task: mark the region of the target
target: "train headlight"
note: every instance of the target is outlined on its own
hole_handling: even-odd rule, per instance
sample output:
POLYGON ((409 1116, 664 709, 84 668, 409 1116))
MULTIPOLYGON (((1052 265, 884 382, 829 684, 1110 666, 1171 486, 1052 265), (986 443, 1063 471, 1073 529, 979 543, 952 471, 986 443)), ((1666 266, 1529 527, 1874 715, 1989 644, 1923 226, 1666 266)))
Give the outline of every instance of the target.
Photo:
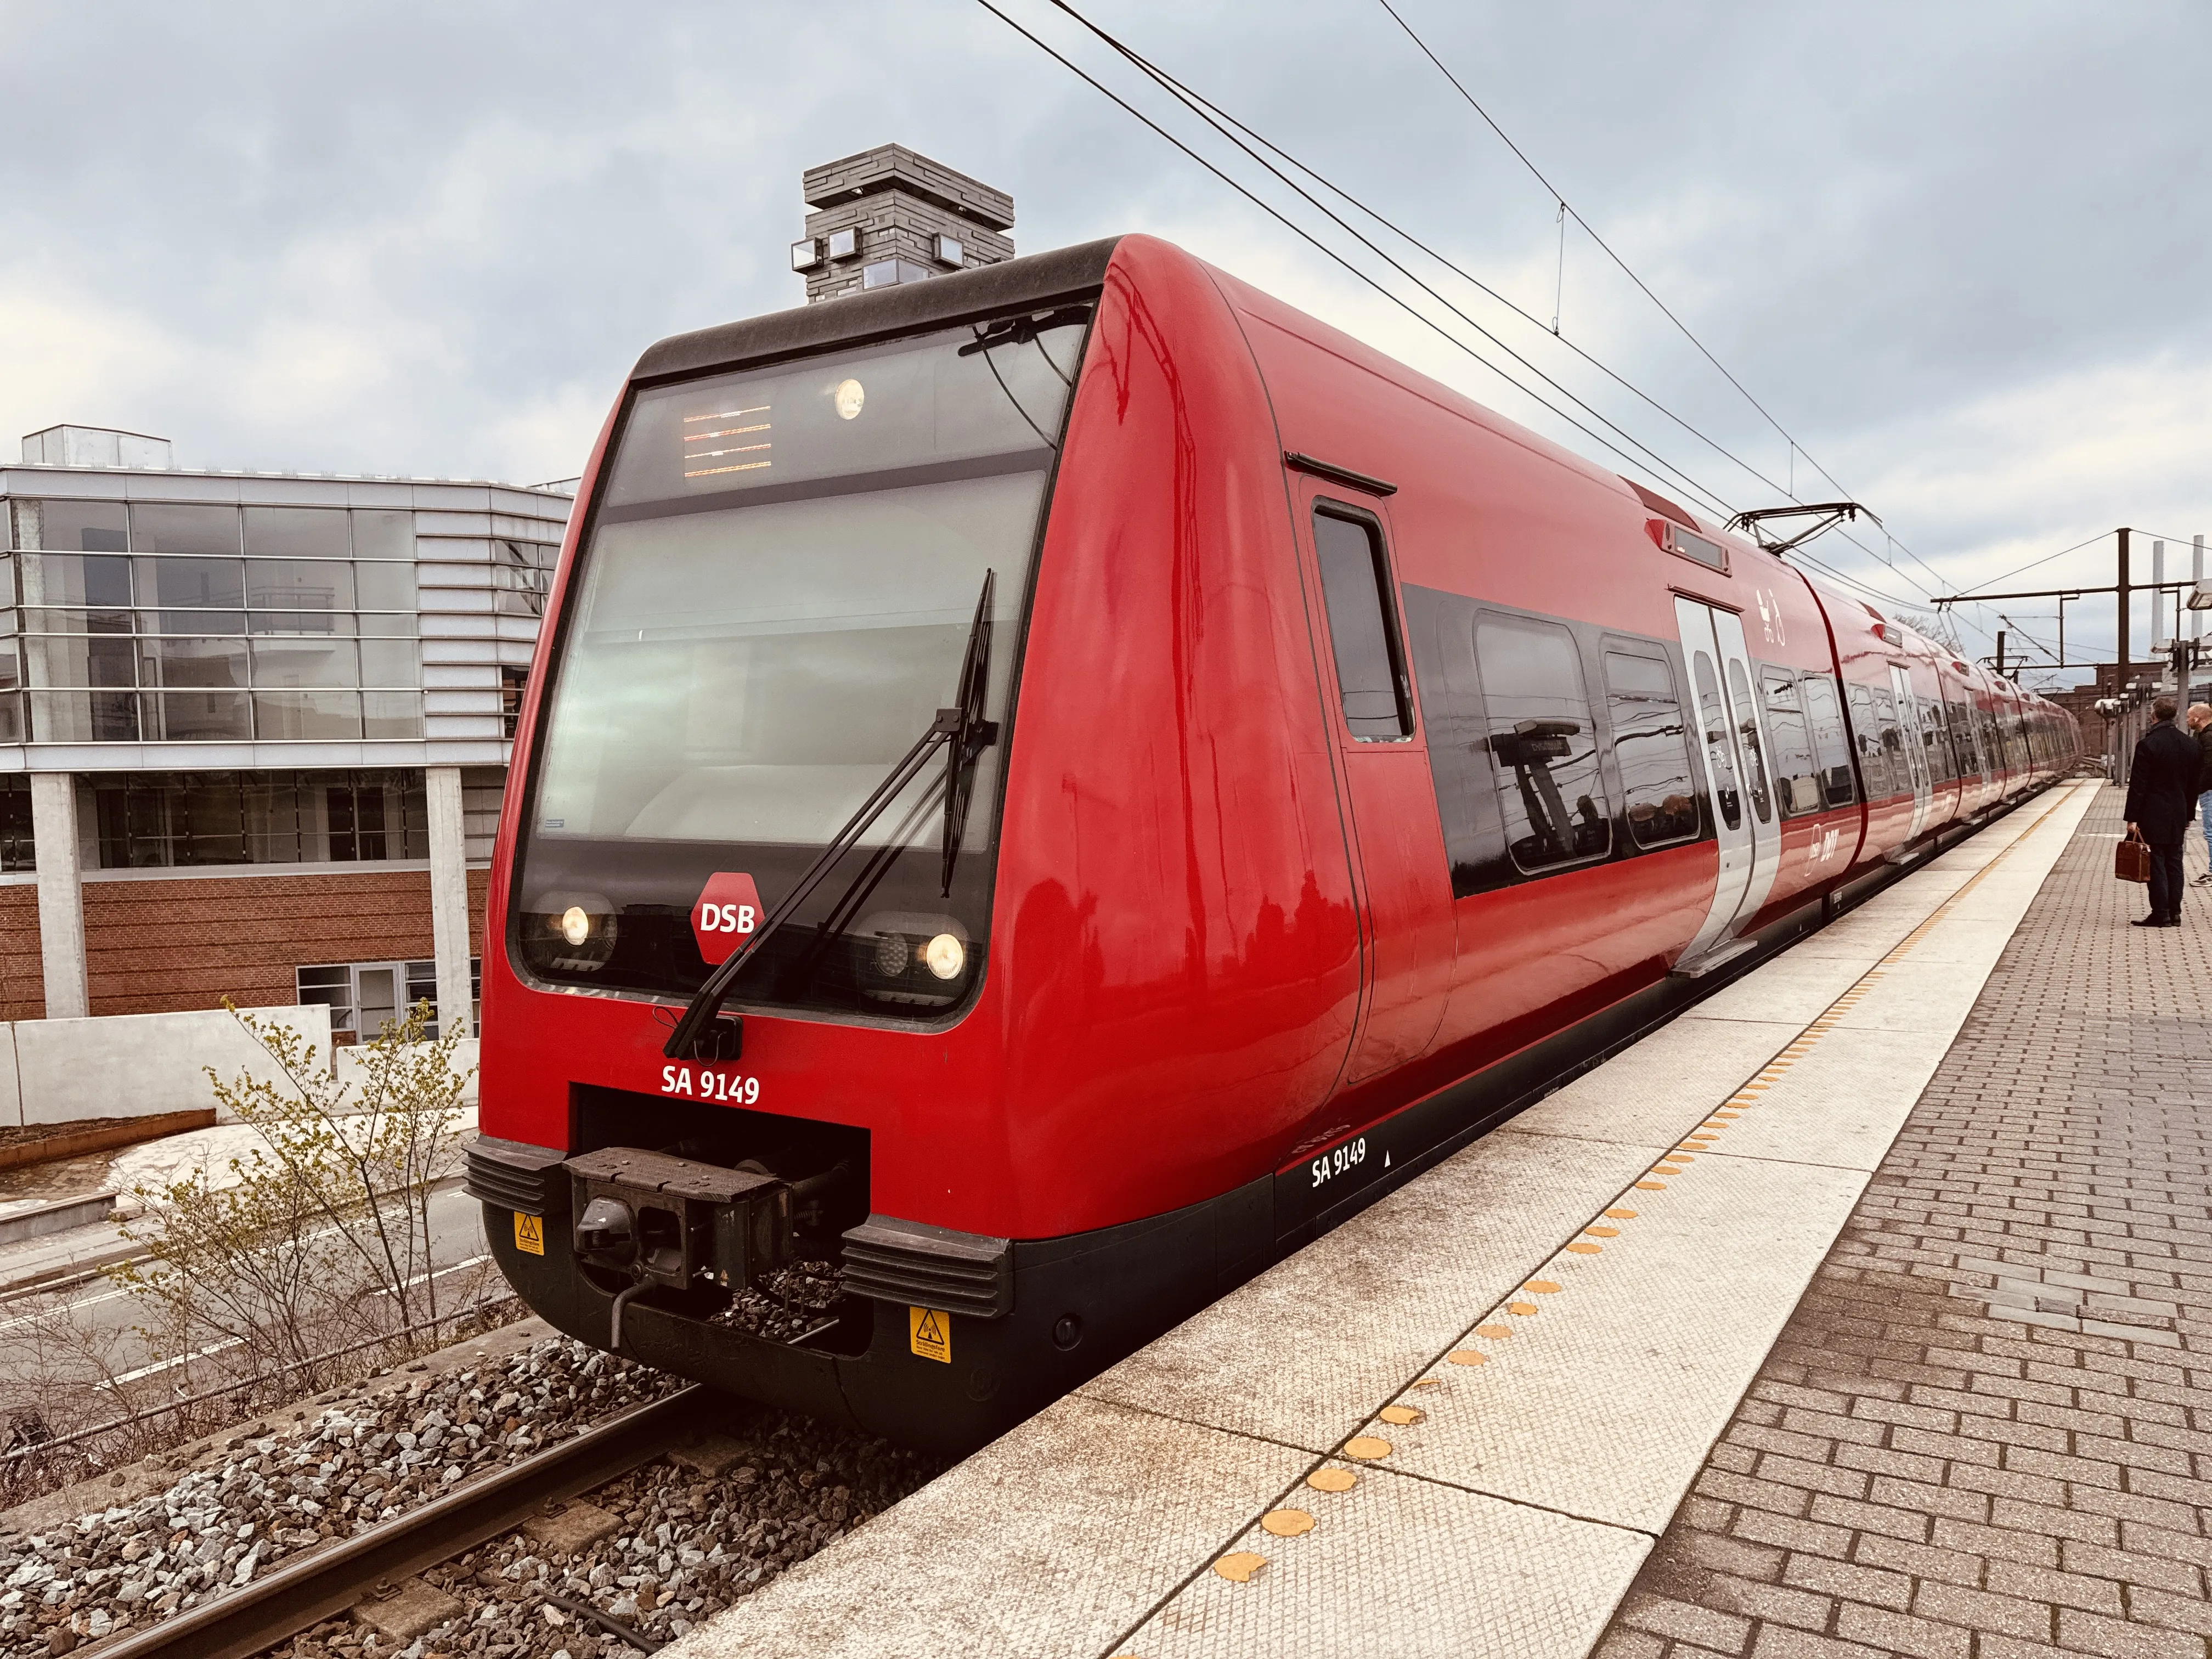
POLYGON ((942 933, 933 937, 922 949, 922 959, 933 975, 939 980, 950 981, 958 977, 964 969, 966 951, 963 942, 950 933, 942 933))
POLYGON ((856 379, 846 379, 835 388, 832 395, 835 410, 840 418, 848 422, 856 418, 862 411, 865 401, 865 388, 856 379))
POLYGON ((532 968, 545 971, 591 973, 603 968, 613 954, 621 925, 614 906, 603 894, 570 890, 553 891, 525 902, 521 908, 520 937, 524 958, 532 968))

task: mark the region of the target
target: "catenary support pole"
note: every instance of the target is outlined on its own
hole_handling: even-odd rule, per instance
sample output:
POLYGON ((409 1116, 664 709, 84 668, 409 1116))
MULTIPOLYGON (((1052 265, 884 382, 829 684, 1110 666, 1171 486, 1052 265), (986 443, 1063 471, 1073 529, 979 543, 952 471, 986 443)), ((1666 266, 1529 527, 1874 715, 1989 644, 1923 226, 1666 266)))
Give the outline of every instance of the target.
POLYGON ((465 1036, 474 1035, 471 1015, 471 945, 465 826, 460 770, 456 766, 427 768, 426 787, 430 862, 433 940, 436 972, 439 1026, 441 1033, 457 1026, 465 1036))
POLYGON ((89 1016, 86 940, 82 913, 76 778, 70 773, 35 772, 30 775, 33 839, 46 1018, 79 1018, 89 1016))
POLYGON ((2131 599, 2130 586, 2130 527, 2118 529, 2117 621, 2117 694, 2124 701, 2130 677, 2130 629, 2131 599))

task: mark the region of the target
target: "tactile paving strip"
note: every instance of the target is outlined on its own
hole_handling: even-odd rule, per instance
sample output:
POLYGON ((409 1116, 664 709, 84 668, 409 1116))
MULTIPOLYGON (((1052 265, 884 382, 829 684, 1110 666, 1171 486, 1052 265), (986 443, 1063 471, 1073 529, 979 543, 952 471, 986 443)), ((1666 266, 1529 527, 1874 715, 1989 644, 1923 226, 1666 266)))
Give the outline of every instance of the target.
POLYGON ((1518 1283, 1533 1254, 1565 1242, 1668 1143, 1658 1137, 1628 1145, 1553 1137, 1492 1136, 1476 1143, 1330 1233, 1328 1249, 1304 1249, 1085 1385, 1084 1395, 1323 1452, 1336 1445, 1465 1327, 1468 1310, 1487 1305, 1518 1283))
POLYGON ((1109 1651, 1145 1659, 1251 1659, 1254 1655, 1328 1655, 1333 1659, 1513 1659, 1586 1654, 1650 1546, 1650 1539, 1382 1470, 1360 1469, 1350 1491, 1318 1492, 1303 1482, 1282 1496, 1273 1514, 1311 1517, 1311 1530, 1285 1537, 1256 1522, 1219 1558, 1249 1577, 1237 1583, 1210 1569, 1200 1572, 1175 1600, 1109 1651))

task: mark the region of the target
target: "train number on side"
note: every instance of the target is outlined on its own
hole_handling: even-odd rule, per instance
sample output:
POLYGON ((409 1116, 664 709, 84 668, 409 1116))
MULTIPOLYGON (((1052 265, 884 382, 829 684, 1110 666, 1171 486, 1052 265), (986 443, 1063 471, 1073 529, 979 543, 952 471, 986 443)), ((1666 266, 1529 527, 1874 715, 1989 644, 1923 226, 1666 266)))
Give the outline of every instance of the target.
POLYGON ((750 1105, 758 1101, 761 1084, 757 1077, 716 1071, 706 1066, 671 1064, 662 1067, 660 1090, 662 1095, 693 1098, 712 1103, 750 1105))
POLYGON ((1339 1146, 1315 1159, 1310 1163, 1311 1187, 1318 1188, 1335 1176, 1342 1175, 1364 1162, 1366 1153, 1366 1139, 1363 1136, 1339 1146))

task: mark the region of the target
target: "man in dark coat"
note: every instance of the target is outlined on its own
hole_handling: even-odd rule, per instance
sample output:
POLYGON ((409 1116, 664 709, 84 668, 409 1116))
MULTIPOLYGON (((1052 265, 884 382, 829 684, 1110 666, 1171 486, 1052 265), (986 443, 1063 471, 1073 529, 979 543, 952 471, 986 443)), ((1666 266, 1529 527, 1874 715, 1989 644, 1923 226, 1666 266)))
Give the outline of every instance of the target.
POLYGON ((2154 703, 2154 723, 2134 750, 2124 811, 2130 832, 2150 845, 2149 915, 2133 925, 2147 927, 2179 927, 2183 885, 2183 841, 2194 811, 2203 762, 2198 743, 2174 725, 2177 701, 2163 696, 2154 703))

